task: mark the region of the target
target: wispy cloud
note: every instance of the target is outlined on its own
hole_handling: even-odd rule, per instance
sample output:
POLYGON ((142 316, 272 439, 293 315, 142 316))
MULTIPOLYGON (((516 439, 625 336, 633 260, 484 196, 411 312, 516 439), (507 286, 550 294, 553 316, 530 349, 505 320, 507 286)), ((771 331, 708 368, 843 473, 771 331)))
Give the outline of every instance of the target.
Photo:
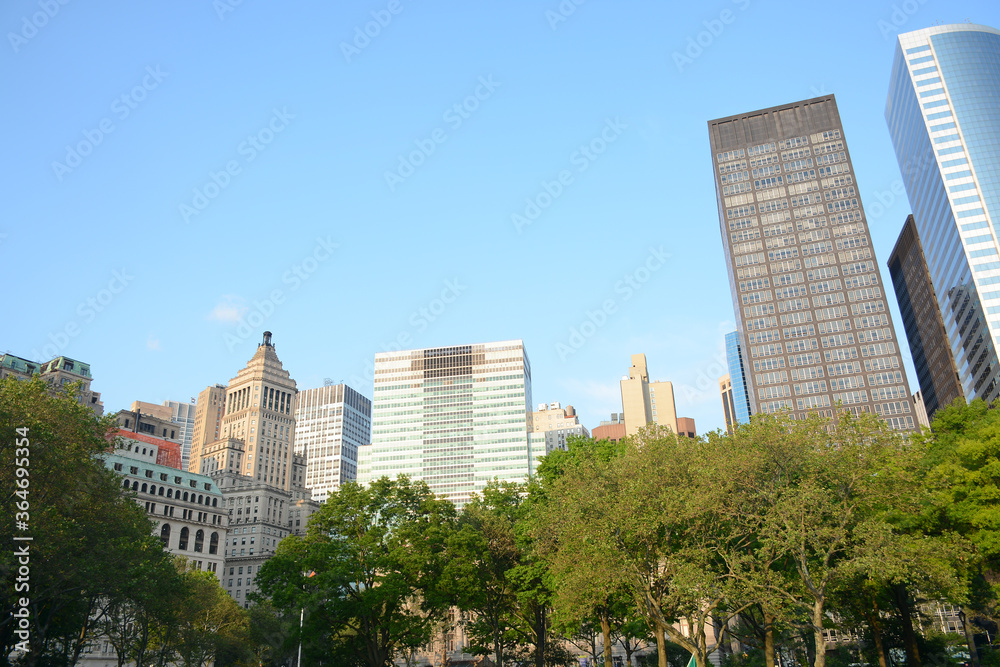
POLYGON ((247 311, 247 307, 241 297, 234 295, 223 295, 220 301, 213 309, 207 319, 228 323, 237 323, 247 311))
POLYGON ((152 334, 150 334, 147 340, 146 345, 149 350, 158 351, 161 349, 161 341, 152 334))

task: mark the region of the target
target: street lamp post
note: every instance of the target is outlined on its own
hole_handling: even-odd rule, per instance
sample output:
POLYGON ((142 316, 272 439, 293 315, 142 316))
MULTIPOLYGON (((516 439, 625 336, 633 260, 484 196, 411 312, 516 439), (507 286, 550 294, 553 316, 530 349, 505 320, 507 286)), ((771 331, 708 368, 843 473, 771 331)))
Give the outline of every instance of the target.
POLYGON ((300 634, 298 648, 297 667, 301 667, 302 638, 302 634, 304 614, 304 607, 300 609, 300 634))

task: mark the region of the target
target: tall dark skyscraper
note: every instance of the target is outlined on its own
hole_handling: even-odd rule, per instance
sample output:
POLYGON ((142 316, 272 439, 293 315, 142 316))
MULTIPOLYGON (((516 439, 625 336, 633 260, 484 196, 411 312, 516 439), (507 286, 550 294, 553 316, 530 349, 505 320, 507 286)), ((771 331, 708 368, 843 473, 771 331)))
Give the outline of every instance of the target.
POLYGON ((815 411, 831 417, 838 403, 855 413, 874 412, 895 429, 907 430, 915 428, 909 390, 891 318, 835 99, 831 95, 709 121, 720 225, 742 350, 752 413, 790 410, 796 419, 815 411))
POLYGON ((913 215, 909 215, 888 261, 888 265, 913 359, 928 418, 932 419, 937 410, 964 396, 938 303, 913 215))

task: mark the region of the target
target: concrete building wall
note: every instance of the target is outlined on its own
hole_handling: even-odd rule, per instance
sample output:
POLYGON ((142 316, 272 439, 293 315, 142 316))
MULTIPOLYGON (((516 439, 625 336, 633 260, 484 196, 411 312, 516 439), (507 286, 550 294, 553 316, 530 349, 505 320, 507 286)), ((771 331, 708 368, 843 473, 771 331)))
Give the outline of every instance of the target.
POLYGON ((831 95, 712 120, 708 123, 722 238, 739 335, 746 346, 743 353, 751 413, 789 411, 798 419, 815 412, 831 417, 838 402, 851 412, 874 412, 896 430, 914 430, 915 424, 897 336, 890 315, 845 135, 835 98, 831 95))

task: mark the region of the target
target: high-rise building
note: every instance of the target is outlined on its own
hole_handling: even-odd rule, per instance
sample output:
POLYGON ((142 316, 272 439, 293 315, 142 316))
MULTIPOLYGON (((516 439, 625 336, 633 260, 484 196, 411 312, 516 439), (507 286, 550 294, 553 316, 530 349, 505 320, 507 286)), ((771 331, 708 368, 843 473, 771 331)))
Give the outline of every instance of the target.
POLYGON ((590 432, 581 424, 573 406, 569 405, 562 409, 560 402, 538 404, 538 409, 531 414, 529 429, 530 433, 544 434, 545 454, 555 449, 567 450, 566 438, 573 436, 590 437, 590 432))
POLYGON ((895 429, 910 430, 915 427, 909 390, 875 257, 837 105, 831 95, 708 121, 722 237, 744 361, 751 413, 789 410, 796 419, 815 411, 830 417, 838 404, 854 412, 874 412, 895 429))
POLYGON ((192 457, 191 465, 199 464, 199 473, 209 476, 221 490, 229 517, 229 533, 223 545, 225 561, 219 580, 227 591, 241 605, 248 605, 247 596, 257 590, 255 576, 264 562, 273 555, 281 539, 293 533, 303 534, 310 514, 320 508, 303 485, 306 466, 305 458, 294 454, 296 385, 277 357, 270 332, 266 332, 250 362, 225 386, 208 387, 200 396, 196 420, 198 434, 193 440, 199 455, 192 457), (219 436, 200 446, 198 441, 215 428, 216 420, 219 424, 219 436))
POLYGON ((371 401, 344 383, 299 391, 296 413, 296 429, 295 452, 304 454, 307 460, 303 484, 312 491, 313 499, 322 502, 344 482, 357 480, 358 448, 371 443, 371 401))
POLYGON ((731 376, 727 374, 719 378, 719 388, 722 401, 727 433, 731 434, 734 432, 737 422, 735 418, 735 406, 731 376))
POLYGON ((287 491, 291 488, 292 460, 295 424, 296 383, 282 365, 271 342, 271 332, 265 332, 262 341, 252 359, 228 384, 220 438, 237 438, 243 442, 245 454, 240 474, 287 491))
POLYGON ((200 393, 197 399, 189 460, 187 469, 193 472, 200 472, 202 468, 201 462, 205 446, 220 439, 221 433, 222 419, 225 407, 226 387, 220 384, 208 387, 200 393))
POLYGON ((929 275, 965 399, 983 398, 991 402, 1000 395, 999 370, 996 347, 1000 328, 1000 145, 1000 31, 975 24, 940 25, 898 35, 885 114, 912 211, 915 232, 921 243, 929 275))
POLYGON ((621 387, 622 403, 627 435, 633 435, 648 424, 653 423, 668 427, 674 432, 678 433, 677 418, 672 382, 650 382, 645 355, 640 353, 632 355, 628 377, 622 379, 620 383, 621 387))
POLYGON ((384 476, 409 475, 412 479, 425 481, 433 492, 460 505, 468 501, 472 493, 481 492, 488 481, 498 477, 501 481, 524 482, 532 473, 539 452, 533 451, 527 425, 532 406, 530 365, 521 339, 488 343, 380 353, 375 356, 375 376, 372 415, 372 445, 360 448, 359 483, 366 484, 384 476))
POLYGON ((888 265, 921 390, 922 402, 930 419, 940 407, 948 405, 964 394, 941 313, 913 216, 909 215, 888 261, 888 265))
POLYGON ((732 415, 734 423, 748 423, 751 415, 750 399, 749 397, 743 350, 738 331, 733 331, 726 335, 725 340, 727 363, 732 389, 732 403, 733 411, 732 415))
POLYGON ((163 406, 170 410, 171 421, 178 425, 182 450, 182 468, 187 469, 190 462, 190 456, 196 413, 196 405, 193 400, 188 403, 169 400, 163 402, 163 406))

